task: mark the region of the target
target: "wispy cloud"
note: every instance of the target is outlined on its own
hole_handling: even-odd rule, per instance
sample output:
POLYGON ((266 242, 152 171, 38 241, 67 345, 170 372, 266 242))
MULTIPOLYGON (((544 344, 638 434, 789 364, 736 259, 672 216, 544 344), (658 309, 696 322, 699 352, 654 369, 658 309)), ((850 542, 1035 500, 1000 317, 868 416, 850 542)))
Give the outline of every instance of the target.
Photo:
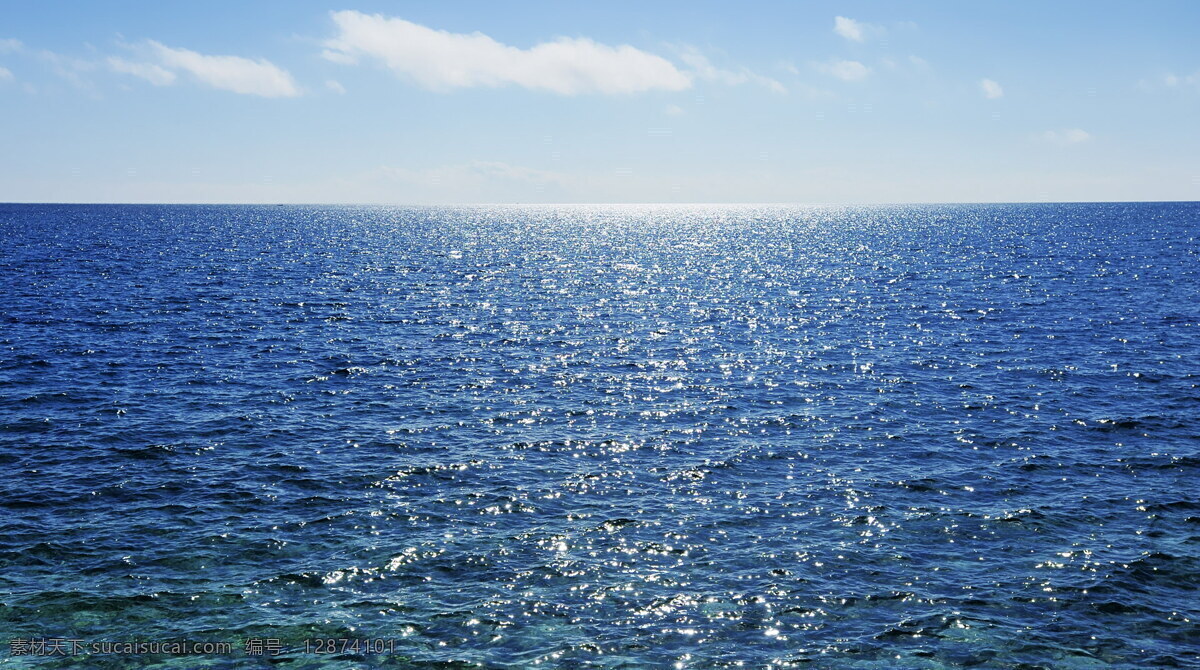
POLYGON ((444 91, 458 88, 515 86, 567 95, 590 93, 629 94, 652 90, 682 90, 691 87, 691 78, 666 59, 628 45, 610 46, 585 38, 561 38, 524 49, 503 44, 482 33, 454 33, 434 29, 401 19, 347 10, 331 13, 338 34, 324 42, 326 59, 341 63, 355 63, 361 58, 378 60, 395 73, 431 90, 444 91))
POLYGON ((869 67, 857 61, 833 59, 829 61, 818 63, 814 63, 813 66, 816 70, 823 73, 845 81, 856 81, 864 79, 871 71, 869 67))
POLYGON ((49 66, 50 70, 58 76, 66 80, 79 89, 87 91, 95 90, 92 83, 82 75, 96 69, 97 64, 93 61, 76 58, 43 49, 35 53, 36 58, 49 66))
POLYGON ((149 46, 158 59, 162 67, 174 70, 183 70, 212 87, 237 93, 267 97, 292 97, 300 95, 300 91, 289 73, 265 59, 255 60, 238 56, 220 55, 207 55, 186 49, 169 47, 155 41, 149 41, 149 46))
POLYGON ((780 82, 772 78, 758 74, 744 68, 732 70, 715 67, 697 48, 684 46, 679 49, 679 58, 691 68, 692 72, 697 78, 728 85, 737 85, 747 83, 758 84, 778 93, 783 93, 787 91, 786 87, 780 82))
POLYGON ((1164 75, 1162 79, 1163 83, 1170 87, 1176 87, 1200 84, 1200 71, 1195 74, 1189 75, 1176 75, 1172 73, 1164 75))
POLYGON ((152 63, 141 63, 129 61, 118 57, 108 57, 107 62, 110 69, 115 72, 136 76, 144 79, 159 87, 172 84, 176 79, 175 73, 160 66, 152 63))
POLYGON ((1061 146, 1065 146, 1083 143, 1091 140, 1092 136, 1087 132, 1081 129, 1075 128, 1074 129, 1054 130, 1049 130, 1042 133, 1041 138, 1046 141, 1061 146))
MULTIPOLYGON (((70 83, 75 87, 81 90, 94 92, 94 88, 83 74, 96 69, 96 62, 89 60, 75 58, 44 49, 35 50, 28 47, 20 40, 12 38, 0 39, 0 54, 17 54, 23 57, 32 58, 46 65, 51 72, 70 83)), ((0 79, 13 80, 12 72, 4 68, 6 76, 0 75, 0 79)), ((31 85, 26 81, 25 85, 28 91, 31 85)))
POLYGON ((906 58, 902 59, 896 59, 889 56, 884 56, 879 60, 879 64, 885 69, 892 71, 924 72, 928 72, 932 69, 928 61, 915 55, 910 55, 906 58))
POLYGON ((572 181, 563 174, 497 161, 473 161, 468 163, 418 169, 384 166, 350 178, 353 188, 361 189, 370 194, 364 198, 372 201, 386 200, 397 197, 417 201, 496 202, 514 199, 536 199, 547 193, 559 192, 572 181))
POLYGON ((0 66, 0 81, 11 81, 15 78, 11 71, 4 67, 0 66))
POLYGON ((149 40, 140 48, 146 58, 142 61, 133 61, 117 57, 107 58, 107 66, 115 72, 137 76, 160 86, 176 83, 178 73, 185 72, 210 87, 242 94, 272 98, 297 96, 302 93, 290 74, 285 70, 264 59, 253 59, 237 56, 204 54, 187 49, 170 47, 153 40, 149 40))
POLYGON ((507 180, 535 184, 557 183, 564 179, 560 174, 521 166, 517 166, 497 161, 476 161, 467 165, 451 168, 445 172, 466 174, 485 178, 507 180))
POLYGON ((985 78, 980 80, 979 84, 985 98, 990 99, 996 99, 1004 97, 1004 91, 1000 84, 993 80, 985 78))
POLYGON ((834 32, 845 39, 855 42, 863 42, 872 37, 882 35, 886 32, 883 27, 842 16, 836 16, 834 22, 834 32))
POLYGON ((342 84, 336 80, 330 79, 331 80, 326 80, 325 84, 326 88, 340 95, 346 93, 346 90, 342 84))

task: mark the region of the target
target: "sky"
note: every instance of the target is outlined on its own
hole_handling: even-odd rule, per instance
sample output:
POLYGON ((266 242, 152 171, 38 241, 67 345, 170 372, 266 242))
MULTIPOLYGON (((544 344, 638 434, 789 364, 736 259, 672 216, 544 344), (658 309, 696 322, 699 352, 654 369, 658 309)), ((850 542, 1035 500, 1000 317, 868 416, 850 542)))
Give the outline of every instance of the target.
POLYGON ((385 203, 389 204, 694 202, 847 203, 1200 200, 1200 2, 869 1, 711 2, 384 2, 347 0, 344 5, 302 0, 245 2, 49 2, 0 0, 0 202, 385 203))

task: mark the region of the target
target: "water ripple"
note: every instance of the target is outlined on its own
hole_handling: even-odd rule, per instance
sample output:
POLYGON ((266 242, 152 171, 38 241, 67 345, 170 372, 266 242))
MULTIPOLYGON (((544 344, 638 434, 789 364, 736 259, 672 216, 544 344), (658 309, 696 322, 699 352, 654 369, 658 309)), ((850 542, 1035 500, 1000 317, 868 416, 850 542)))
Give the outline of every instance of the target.
MULTIPOLYGON (((397 645, 385 658, 286 653, 272 661, 285 667, 698 667, 1200 667, 1200 496, 1199 386, 1193 361, 1200 352, 1198 205, 1183 203, 866 207, 491 207, 422 209, 329 207, 1 206, 0 457, 0 620, 9 637, 246 639, 391 638, 397 645)), ((113 667, 226 667, 221 660, 94 658, 113 667)))

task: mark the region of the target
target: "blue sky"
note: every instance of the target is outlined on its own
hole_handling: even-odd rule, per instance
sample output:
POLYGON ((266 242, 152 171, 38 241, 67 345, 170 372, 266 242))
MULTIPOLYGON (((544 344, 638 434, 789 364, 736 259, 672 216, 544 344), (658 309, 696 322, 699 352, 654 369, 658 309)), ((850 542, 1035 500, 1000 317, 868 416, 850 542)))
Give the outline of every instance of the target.
POLYGON ((1200 2, 646 2, 398 2, 106 3, 0 2, 0 202, 356 202, 413 204, 492 202, 779 202, 820 203, 1120 200, 1200 200, 1200 2))

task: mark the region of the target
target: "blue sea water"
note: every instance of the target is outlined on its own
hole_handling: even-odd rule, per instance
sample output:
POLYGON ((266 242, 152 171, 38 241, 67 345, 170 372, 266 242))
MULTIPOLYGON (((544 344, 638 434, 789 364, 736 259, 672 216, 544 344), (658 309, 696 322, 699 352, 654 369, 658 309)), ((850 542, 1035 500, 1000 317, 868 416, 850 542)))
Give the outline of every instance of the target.
POLYGON ((1200 203, 860 207, 472 207, 462 208, 0 205, 0 634, 12 639, 231 641, 235 653, 190 656, 77 654, 51 658, 0 650, 7 667, 562 668, 1200 668, 1200 203), (312 639, 385 639, 384 653, 316 653, 312 639), (280 655, 247 655, 246 639, 279 640, 280 655))

